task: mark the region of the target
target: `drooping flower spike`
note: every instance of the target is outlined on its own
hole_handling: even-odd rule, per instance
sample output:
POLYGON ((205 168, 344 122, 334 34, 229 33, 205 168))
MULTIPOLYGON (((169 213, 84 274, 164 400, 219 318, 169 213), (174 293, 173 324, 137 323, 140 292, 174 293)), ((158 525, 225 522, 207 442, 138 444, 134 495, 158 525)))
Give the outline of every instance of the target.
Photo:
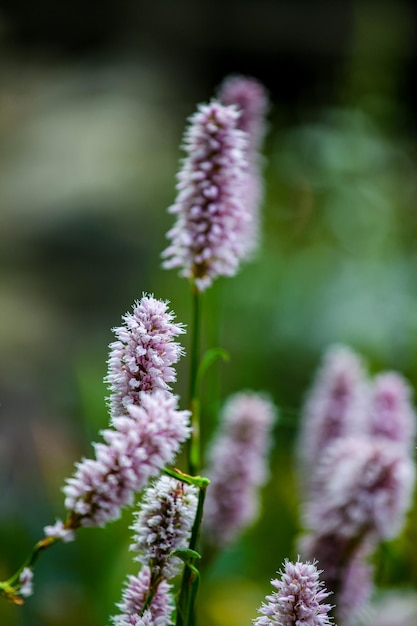
POLYGON ((190 119, 183 146, 187 154, 178 176, 177 195, 174 205, 168 210, 177 217, 174 227, 166 234, 171 243, 163 254, 165 268, 179 268, 182 276, 192 280, 199 291, 206 290, 218 276, 235 276, 241 261, 245 259, 247 248, 247 224, 252 218, 244 200, 247 159, 246 152, 247 134, 237 128, 240 112, 233 106, 224 106, 215 100, 208 104, 200 105, 197 111, 190 119))
POLYGON ((164 466, 173 462, 182 444, 189 436, 189 412, 177 410, 178 397, 158 389, 153 393, 139 392, 139 406, 131 405, 127 406, 128 416, 115 418, 114 429, 107 429, 102 432, 104 443, 95 444, 95 459, 83 459, 77 466, 74 476, 68 479, 63 490, 65 494, 65 505, 70 515, 70 524, 63 526, 59 519, 56 524, 45 528, 46 536, 57 536, 65 530, 72 530, 81 526, 101 526, 118 518, 122 507, 133 504, 134 495, 146 485, 150 478, 156 476, 164 466))

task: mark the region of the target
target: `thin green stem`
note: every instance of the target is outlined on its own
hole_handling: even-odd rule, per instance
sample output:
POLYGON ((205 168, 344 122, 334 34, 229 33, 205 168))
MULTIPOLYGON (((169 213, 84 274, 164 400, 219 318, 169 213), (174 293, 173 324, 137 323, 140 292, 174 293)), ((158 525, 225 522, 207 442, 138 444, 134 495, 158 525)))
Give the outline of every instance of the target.
MULTIPOLYGON (((184 568, 180 593, 177 605, 177 613, 176 626, 188 626, 194 623, 194 605, 198 582, 198 576, 194 565, 195 561, 193 558, 184 568)), ((189 549, 196 550, 198 542, 203 515, 204 503, 206 492, 206 486, 201 486, 199 490, 199 495, 197 509, 190 540, 189 549)))
POLYGON ((23 570, 26 568, 32 569, 40 554, 60 540, 59 538, 53 537, 47 537, 40 540, 36 543, 27 559, 9 579, 3 582, 0 582, 0 594, 10 601, 16 604, 22 604, 23 600, 19 594, 20 584, 19 578, 23 570))
POLYGON ((175 468, 166 468, 162 471, 167 475, 172 477, 180 481, 190 485, 194 485, 198 487, 207 487, 210 482, 208 478, 201 476, 192 476, 181 471, 175 468))
POLYGON ((189 393, 189 404, 191 412, 191 422, 192 432, 189 445, 188 466, 189 474, 194 475, 198 473, 200 465, 200 404, 198 396, 198 374, 200 355, 200 341, 201 309, 201 298, 199 290, 193 284, 192 297, 192 313, 191 336, 190 370, 189 393))

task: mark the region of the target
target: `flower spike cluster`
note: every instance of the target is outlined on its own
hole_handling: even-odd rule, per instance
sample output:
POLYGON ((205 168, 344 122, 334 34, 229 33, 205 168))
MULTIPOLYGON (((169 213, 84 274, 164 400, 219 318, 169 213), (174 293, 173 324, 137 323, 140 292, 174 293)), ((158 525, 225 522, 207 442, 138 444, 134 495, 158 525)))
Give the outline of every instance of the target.
POLYGON ((149 479, 159 474, 165 465, 173 462, 182 444, 189 436, 189 411, 178 411, 178 398, 171 393, 169 384, 175 380, 175 371, 173 367, 183 353, 182 348, 174 339, 184 331, 182 324, 174 323, 174 314, 168 310, 168 303, 156 299, 152 296, 145 295, 134 305, 133 312, 123 316, 124 325, 114 330, 117 340, 110 345, 107 380, 111 394, 109 401, 111 426, 101 432, 103 442, 93 444, 96 457, 77 462, 74 475, 68 479, 64 487, 65 503, 69 516, 65 523, 60 520, 44 528, 45 536, 66 541, 74 540, 74 531, 81 526, 101 526, 118 518, 123 507, 133 503, 135 493, 143 489, 149 479))
POLYGON ((197 488, 166 476, 161 476, 154 485, 148 487, 144 494, 142 504, 132 528, 134 532, 131 550, 137 552, 136 560, 143 564, 138 576, 130 576, 124 589, 122 601, 117 605, 122 613, 112 619, 115 626, 144 625, 164 626, 171 623, 170 618, 173 608, 170 598, 170 581, 179 571, 181 561, 171 553, 175 550, 187 548, 196 511, 198 498, 197 488))
POLYGON ((330 594, 324 587, 324 583, 318 579, 322 571, 317 569, 317 562, 302 562, 298 560, 294 563, 286 560, 284 564, 284 571, 280 571, 281 579, 275 579, 270 582, 276 590, 265 599, 269 602, 263 603, 259 611, 263 615, 253 620, 254 626, 331 626, 332 620, 328 615, 333 606, 324 602, 330 594))
POLYGON ((380 541, 395 537, 404 525, 406 514, 410 506, 415 482, 415 467, 412 455, 416 416, 411 403, 411 392, 405 380, 397 373, 385 372, 368 381, 358 356, 347 348, 339 346, 327 352, 324 364, 306 401, 300 437, 299 454, 301 461, 305 455, 304 465, 302 514, 307 533, 301 538, 299 548, 304 558, 317 558, 323 568, 328 589, 334 591, 338 619, 350 624, 358 619, 369 599, 372 588, 372 569, 367 561, 380 541))
POLYGON ((225 106, 216 101, 201 106, 192 117, 184 138, 184 148, 187 154, 178 177, 176 202, 168 210, 177 216, 176 223, 166 236, 172 241, 163 254, 165 268, 179 268, 182 276, 192 280, 199 291, 206 290, 218 276, 235 276, 241 261, 245 259, 247 247, 246 237, 247 223, 252 219, 244 202, 245 178, 247 167, 246 153, 247 135, 237 127, 240 114, 234 106, 225 106))

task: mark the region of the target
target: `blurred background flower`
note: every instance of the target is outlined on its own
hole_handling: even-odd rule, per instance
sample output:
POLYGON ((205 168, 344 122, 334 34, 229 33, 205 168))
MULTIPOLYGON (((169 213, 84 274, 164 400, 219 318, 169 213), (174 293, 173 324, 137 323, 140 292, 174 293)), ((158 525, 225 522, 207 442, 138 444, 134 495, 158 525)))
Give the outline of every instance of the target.
MULTIPOLYGON (((200 610, 204 626, 236 626, 250 622, 269 589, 269 581, 285 557, 293 558, 299 518, 293 455, 301 404, 322 354, 330 343, 346 343, 365 357, 372 371, 398 370, 415 386, 417 382, 416 125, 417 10, 411 0, 388 0, 383 3, 354 0, 247 0, 239 2, 213 0, 68 2, 3 0, 0 9, 0 464, 0 579, 6 579, 20 564, 45 526, 64 514, 61 486, 76 460, 90 452, 90 443, 108 422, 104 379, 111 329, 144 291, 170 302, 179 322, 189 323, 188 284, 159 267, 171 219, 166 210, 176 197, 174 188, 184 124, 199 102, 208 101, 228 73, 254 76, 264 84, 272 101, 265 152, 265 193, 261 254, 233 280, 219 281, 204 300, 205 344, 225 346, 233 360, 210 370, 205 386, 203 437, 213 434, 221 400, 242 388, 266 391, 281 411, 275 432, 271 482, 263 489, 263 517, 203 575, 200 610)), ((37 564, 33 596, 22 608, 0 603, 0 623, 9 626, 98 626, 108 621, 127 573, 135 573, 128 550, 131 512, 105 530, 84 528, 72 545, 58 545, 37 564)), ((413 513, 400 539, 383 546, 376 558, 379 585, 385 587, 417 585, 416 517, 413 513)), ((188 364, 182 359, 174 392, 186 397, 188 364)))

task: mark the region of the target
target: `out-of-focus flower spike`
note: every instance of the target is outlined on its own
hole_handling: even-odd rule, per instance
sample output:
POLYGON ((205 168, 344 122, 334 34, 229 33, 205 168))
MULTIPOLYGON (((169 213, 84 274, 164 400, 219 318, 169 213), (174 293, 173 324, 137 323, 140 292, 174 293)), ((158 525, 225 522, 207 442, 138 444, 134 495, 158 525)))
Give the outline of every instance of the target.
POLYGON ((259 81, 252 77, 237 75, 232 75, 226 77, 219 87, 218 94, 219 101, 226 105, 235 105, 241 113, 238 122, 238 127, 248 134, 248 145, 247 149, 251 156, 258 159, 258 152, 261 147, 265 132, 265 117, 269 108, 268 96, 265 88, 259 81))
POLYGON ((339 439, 326 449, 317 470, 317 489, 306 509, 306 527, 318 534, 338 536, 342 539, 362 540, 369 538, 380 540, 394 537, 401 529, 405 521, 405 516, 411 504, 415 478, 415 468, 412 460, 399 445, 380 438, 350 437, 339 439))
POLYGON ((241 113, 236 126, 246 133, 248 138, 246 150, 247 158, 247 170, 245 178, 245 185, 244 200, 251 219, 247 221, 245 240, 247 247, 246 255, 251 257, 259 246, 260 234, 260 208, 264 194, 264 186, 262 172, 262 160, 260 152, 266 129, 265 119, 269 106, 268 97, 264 86, 258 81, 251 77, 233 75, 225 78, 218 91, 218 98, 224 105, 235 105, 241 113))
POLYGON ((269 475, 267 466, 272 430, 276 418, 277 412, 271 401, 263 395, 252 392, 242 392, 230 397, 224 408, 219 429, 208 452, 208 467, 205 473, 211 481, 207 491, 203 526, 209 543, 216 546, 221 546, 231 542, 249 525, 255 520, 259 512, 259 491, 269 475))
POLYGON ((369 435, 381 437, 404 446, 407 451, 411 451, 414 442, 416 427, 416 415, 411 401, 412 393, 408 384, 402 376, 395 372, 384 372, 374 377, 371 388, 368 421, 369 435))
POLYGON ((355 433, 363 429, 363 425, 366 421, 366 416, 368 397, 368 388, 362 363, 358 355, 349 348, 341 345, 335 345, 328 349, 324 356, 323 363, 307 395, 303 409, 298 449, 299 465, 304 480, 310 484, 318 461, 326 447, 336 439, 355 433))

